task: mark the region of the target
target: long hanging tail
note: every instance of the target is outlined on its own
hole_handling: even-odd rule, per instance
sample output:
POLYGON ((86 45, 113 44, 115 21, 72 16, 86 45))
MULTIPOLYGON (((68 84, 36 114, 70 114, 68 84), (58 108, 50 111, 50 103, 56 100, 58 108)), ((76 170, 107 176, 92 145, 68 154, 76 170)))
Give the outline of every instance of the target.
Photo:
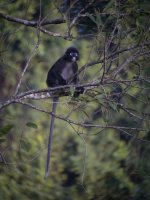
POLYGON ((52 140, 54 126, 55 116, 54 116, 56 112, 56 109, 59 98, 58 97, 54 97, 53 99, 52 112, 50 123, 50 128, 48 142, 48 148, 47 155, 46 166, 45 173, 45 177, 46 179, 49 175, 50 167, 50 165, 51 152, 52 140))

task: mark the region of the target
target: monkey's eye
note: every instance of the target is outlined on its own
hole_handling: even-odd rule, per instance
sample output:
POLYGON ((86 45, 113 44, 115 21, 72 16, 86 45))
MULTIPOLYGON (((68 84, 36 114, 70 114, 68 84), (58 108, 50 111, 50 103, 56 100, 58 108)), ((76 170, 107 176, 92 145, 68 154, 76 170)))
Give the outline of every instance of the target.
POLYGON ((78 53, 70 53, 70 56, 73 56, 78 57, 78 53))

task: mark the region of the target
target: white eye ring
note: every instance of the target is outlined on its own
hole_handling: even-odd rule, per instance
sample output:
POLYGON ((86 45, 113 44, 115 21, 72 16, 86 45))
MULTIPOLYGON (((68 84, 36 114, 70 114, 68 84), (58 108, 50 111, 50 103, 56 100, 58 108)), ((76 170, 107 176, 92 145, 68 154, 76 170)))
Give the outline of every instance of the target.
POLYGON ((69 54, 72 56, 72 53, 69 54))

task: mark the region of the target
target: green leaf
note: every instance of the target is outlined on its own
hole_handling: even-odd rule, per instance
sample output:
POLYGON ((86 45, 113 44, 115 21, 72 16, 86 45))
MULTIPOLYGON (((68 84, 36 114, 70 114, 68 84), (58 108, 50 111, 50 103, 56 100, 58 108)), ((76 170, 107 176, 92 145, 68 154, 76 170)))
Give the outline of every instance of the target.
POLYGON ((111 1, 110 2, 106 4, 104 11, 106 11, 111 8, 112 10, 114 7, 114 1, 113 0, 111 1))
POLYGON ((89 14, 88 13, 88 17, 96 24, 97 24, 97 22, 94 16, 89 14))
POLYGON ((38 128, 37 124, 36 124, 32 122, 27 122, 26 125, 27 126, 31 128, 36 129, 38 128))
POLYGON ((9 124, 7 125, 2 128, 0 128, 0 137, 5 135, 9 133, 10 131, 14 126, 13 124, 9 124))
POLYGON ((105 100, 105 94, 100 94, 95 97, 95 98, 99 103, 103 104, 103 103, 105 100))
POLYGON ((87 112, 83 110, 82 111, 85 115, 86 116, 89 118, 89 116, 87 112))
POLYGON ((29 151, 31 146, 29 142, 25 140, 22 139, 21 142, 21 148, 26 151, 29 151))
POLYGON ((116 103, 112 102, 108 102, 109 106, 115 111, 118 112, 118 108, 116 103))

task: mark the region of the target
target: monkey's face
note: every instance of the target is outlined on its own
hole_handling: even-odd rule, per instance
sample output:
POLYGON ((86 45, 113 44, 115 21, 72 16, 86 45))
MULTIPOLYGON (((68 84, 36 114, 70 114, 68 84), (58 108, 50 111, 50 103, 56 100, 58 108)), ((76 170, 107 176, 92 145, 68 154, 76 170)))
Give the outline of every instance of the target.
POLYGON ((79 53, 76 48, 72 47, 71 47, 68 49, 67 50, 65 54, 65 59, 72 62, 77 62, 75 61, 79 60, 79 53))

